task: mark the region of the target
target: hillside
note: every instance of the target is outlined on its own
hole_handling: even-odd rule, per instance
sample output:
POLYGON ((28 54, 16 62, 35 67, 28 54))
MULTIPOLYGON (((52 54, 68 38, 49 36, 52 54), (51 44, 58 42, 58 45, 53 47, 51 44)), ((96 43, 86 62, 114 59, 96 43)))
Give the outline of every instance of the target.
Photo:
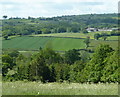
POLYGON ((11 49, 26 50, 39 50, 40 47, 44 48, 45 46, 49 46, 53 48, 54 50, 59 51, 65 51, 71 49, 81 49, 85 48, 85 44, 83 43, 83 39, 79 39, 67 38, 58 38, 42 37, 31 37, 25 36, 23 37, 19 37, 13 38, 9 40, 3 40, 3 49, 11 49))
POLYGON ((66 51, 72 49, 85 49, 86 45, 85 45, 84 41, 87 36, 90 36, 90 45, 88 49, 92 49, 93 50, 100 44, 108 44, 115 49, 118 47, 118 36, 110 36, 106 38, 108 39, 104 41, 101 37, 99 40, 95 40, 93 35, 95 34, 90 33, 92 34, 87 34, 83 35, 85 34, 75 33, 60 33, 62 34, 58 33, 60 34, 45 34, 36 36, 32 35, 34 36, 25 36, 19 37, 21 36, 12 37, 7 40, 3 39, 2 43, 3 47, 2 46, 3 50, 8 50, 6 49, 12 50, 16 49, 21 51, 26 50, 28 51, 33 50, 39 50, 40 47, 45 48, 43 47, 49 46, 55 50, 56 51, 66 51))
POLYGON ((7 36, 16 35, 23 35, 38 34, 42 34, 59 33, 67 33, 65 32, 72 33, 87 33, 86 30, 86 28, 90 27, 95 28, 114 28, 118 27, 118 14, 90 14, 86 15, 79 15, 65 16, 61 16, 49 18, 40 17, 38 18, 28 17, 27 19, 25 18, 20 18, 16 17, 5 19, 3 19, 3 30, 2 28, 3 36, 9 35, 7 36))

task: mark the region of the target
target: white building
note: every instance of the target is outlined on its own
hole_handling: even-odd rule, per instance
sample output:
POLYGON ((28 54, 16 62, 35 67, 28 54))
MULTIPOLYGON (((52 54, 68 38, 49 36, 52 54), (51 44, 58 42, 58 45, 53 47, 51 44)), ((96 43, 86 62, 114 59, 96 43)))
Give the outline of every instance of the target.
POLYGON ((118 30, 118 28, 104 28, 100 29, 94 28, 89 28, 85 29, 89 32, 93 32, 100 31, 109 31, 118 30))
POLYGON ((89 32, 95 32, 99 30, 96 28, 87 28, 86 30, 89 32))

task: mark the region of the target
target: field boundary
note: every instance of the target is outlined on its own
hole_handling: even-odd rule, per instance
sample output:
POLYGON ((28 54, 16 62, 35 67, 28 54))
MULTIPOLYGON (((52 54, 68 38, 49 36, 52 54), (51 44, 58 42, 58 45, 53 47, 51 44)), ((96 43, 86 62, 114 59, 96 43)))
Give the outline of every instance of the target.
POLYGON ((66 38, 79 39, 86 39, 84 38, 71 37, 64 37, 52 36, 28 36, 31 37, 45 37, 58 38, 66 38))
MULTIPOLYGON (((42 37, 55 38, 65 38, 78 39, 85 39, 87 38, 83 38, 73 37, 64 37, 60 36, 62 37, 54 36, 27 36, 30 37, 42 37)), ((117 40, 102 40, 105 41, 119 41, 117 40)), ((90 38, 90 40, 96 40, 91 38, 90 38)), ((103 39, 98 39, 101 40, 103 39)))

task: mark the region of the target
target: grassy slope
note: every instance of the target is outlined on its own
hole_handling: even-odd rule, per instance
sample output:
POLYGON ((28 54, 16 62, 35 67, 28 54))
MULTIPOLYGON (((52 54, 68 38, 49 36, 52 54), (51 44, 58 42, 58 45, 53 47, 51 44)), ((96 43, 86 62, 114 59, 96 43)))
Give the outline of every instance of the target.
POLYGON ((109 45, 114 49, 118 48, 118 41, 109 41, 97 40, 91 40, 90 47, 88 48, 95 49, 98 45, 103 44, 108 44, 109 45))
MULTIPOLYGON (((30 37, 26 36, 18 37, 19 36, 15 37, 15 36, 10 37, 10 40, 3 40, 3 49, 10 48, 10 49, 27 50, 38 50, 40 46, 41 47, 44 47, 49 45, 50 46, 55 50, 58 51, 65 51, 71 49, 84 49, 85 47, 84 39, 72 39, 75 38, 87 38, 85 37, 90 36, 92 40, 91 39, 90 47, 88 48, 94 49, 94 47, 98 46, 100 44, 109 44, 111 47, 116 48, 118 47, 118 36, 112 36, 107 38, 107 41, 103 41, 103 39, 101 38, 98 40, 94 40, 93 37, 95 32, 92 32, 87 34, 77 33, 64 33, 52 34, 48 34, 32 35, 35 36, 55 36, 53 37, 30 37), (63 38, 64 37, 73 37, 71 38, 63 38), (61 38, 57 38, 57 37, 61 37, 61 38)), ((100 33, 102 32, 97 32, 100 33)))
POLYGON ((52 41, 53 47, 54 49, 60 51, 62 50, 63 51, 71 49, 80 49, 85 48, 85 43, 84 45, 83 39, 79 39, 65 38, 55 38, 53 42, 52 41))
POLYGON ((15 48, 13 49, 26 50, 38 50, 40 46, 41 47, 45 47, 46 45, 50 45, 53 49, 59 51, 59 50, 63 51, 75 48, 77 49, 81 48, 85 48, 85 44, 83 43, 83 39, 79 39, 65 38, 57 38, 41 37, 29 37, 25 36, 27 37, 23 36, 25 37, 18 37, 8 40, 3 40, 3 49, 8 48, 12 49, 15 48))
POLYGON ((64 83, 51 83, 43 84, 39 82, 23 82, 17 81, 19 82, 3 82, 3 95, 117 95, 118 93, 118 85, 116 84, 110 83, 112 84, 87 84, 71 83, 72 84, 64 83))
POLYGON ((45 41, 46 43, 48 39, 46 38, 42 39, 42 38, 35 37, 37 38, 33 37, 16 37, 16 38, 8 40, 3 40, 3 49, 6 48, 13 48, 20 49, 24 49, 28 50, 26 49, 32 50, 36 49, 37 48, 38 49, 41 45, 42 47, 44 43, 45 45, 45 41), (40 43, 42 44, 39 44, 40 43))
POLYGON ((111 36, 113 37, 108 37, 107 40, 118 40, 120 37, 120 36, 111 36))

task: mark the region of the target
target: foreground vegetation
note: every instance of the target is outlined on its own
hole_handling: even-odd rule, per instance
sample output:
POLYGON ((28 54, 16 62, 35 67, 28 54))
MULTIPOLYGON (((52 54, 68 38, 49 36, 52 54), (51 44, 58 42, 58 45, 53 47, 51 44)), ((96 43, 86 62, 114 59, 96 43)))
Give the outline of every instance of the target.
POLYGON ((43 84, 40 82, 23 82, 20 81, 16 82, 3 82, 3 91, 2 95, 118 95, 118 85, 117 83, 105 84, 99 83, 101 84, 86 84, 72 83, 68 84, 70 83, 49 83, 43 84))
POLYGON ((119 76, 118 72, 120 68, 118 66, 118 60, 119 51, 117 50, 115 50, 108 45, 100 45, 95 51, 92 57, 89 57, 85 54, 82 55, 78 50, 74 49, 66 51, 63 55, 61 55, 50 48, 40 49, 40 51, 39 52, 34 54, 31 56, 26 57, 18 52, 19 51, 15 51, 4 53, 3 52, 2 58, 3 62, 2 63, 2 68, 3 80, 8 81, 28 80, 29 81, 42 81, 43 83, 50 82, 61 82, 65 81, 70 82, 77 82, 81 83, 88 82, 92 82, 96 83, 101 82, 107 83, 105 82, 119 82, 118 76, 119 76))

